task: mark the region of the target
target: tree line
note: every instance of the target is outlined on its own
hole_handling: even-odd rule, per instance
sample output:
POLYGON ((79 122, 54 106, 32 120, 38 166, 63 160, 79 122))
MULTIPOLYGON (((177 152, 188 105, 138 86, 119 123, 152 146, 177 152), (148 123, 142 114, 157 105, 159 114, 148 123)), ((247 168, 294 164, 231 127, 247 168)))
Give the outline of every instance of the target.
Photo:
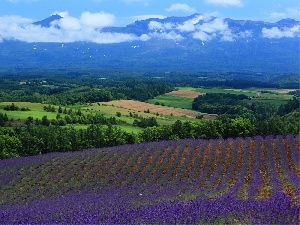
POLYGON ((233 119, 225 115, 218 116, 216 120, 211 121, 207 120, 199 120, 199 122, 183 122, 179 120, 172 125, 156 126, 147 127, 137 134, 126 132, 111 124, 106 125, 98 124, 89 125, 87 129, 75 129, 74 127, 46 126, 28 124, 2 128, 0 131, 0 159, 23 156, 35 155, 42 153, 83 150, 85 149, 137 143, 164 140, 183 139, 187 138, 202 139, 255 136, 258 135, 299 134, 299 121, 300 115, 299 110, 295 110, 283 116, 276 116, 260 121, 249 118, 238 117, 233 119))

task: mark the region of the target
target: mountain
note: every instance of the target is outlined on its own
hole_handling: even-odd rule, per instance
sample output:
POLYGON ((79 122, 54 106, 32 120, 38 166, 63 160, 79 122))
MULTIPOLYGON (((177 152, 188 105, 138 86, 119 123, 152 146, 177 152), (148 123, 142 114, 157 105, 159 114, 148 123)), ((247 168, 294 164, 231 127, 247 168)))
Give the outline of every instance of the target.
POLYGON ((54 14, 56 15, 53 15, 43 20, 32 23, 35 25, 39 25, 43 27, 51 27, 51 23, 55 21, 55 20, 59 20, 64 17, 61 17, 60 15, 54 14))
POLYGON ((292 19, 286 19, 273 23, 261 21, 223 19, 202 14, 195 14, 185 17, 168 17, 164 19, 153 18, 137 21, 124 27, 114 27, 102 25, 102 21, 96 21, 98 27, 75 18, 63 18, 57 14, 40 21, 19 28, 19 32, 0 31, 0 67, 4 70, 31 68, 55 69, 80 68, 89 68, 126 69, 130 70, 137 69, 144 69, 170 71, 174 70, 197 71, 248 71, 256 73, 299 73, 299 50, 300 22, 292 19))

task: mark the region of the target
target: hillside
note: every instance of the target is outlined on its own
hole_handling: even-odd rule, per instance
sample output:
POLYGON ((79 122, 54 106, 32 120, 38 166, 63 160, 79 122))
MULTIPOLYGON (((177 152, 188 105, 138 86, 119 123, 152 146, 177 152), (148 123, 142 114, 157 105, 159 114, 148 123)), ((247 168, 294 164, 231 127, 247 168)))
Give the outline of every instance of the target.
POLYGON ((200 140, 190 139, 137 144, 106 148, 85 150, 79 152, 57 153, 11 159, 0 161, 0 218, 2 223, 9 224, 29 223, 36 224, 66 223, 103 224, 200 224, 216 223, 229 224, 299 224, 300 201, 299 197, 300 191, 300 174, 299 165, 300 148, 299 136, 288 135, 246 138, 200 140))

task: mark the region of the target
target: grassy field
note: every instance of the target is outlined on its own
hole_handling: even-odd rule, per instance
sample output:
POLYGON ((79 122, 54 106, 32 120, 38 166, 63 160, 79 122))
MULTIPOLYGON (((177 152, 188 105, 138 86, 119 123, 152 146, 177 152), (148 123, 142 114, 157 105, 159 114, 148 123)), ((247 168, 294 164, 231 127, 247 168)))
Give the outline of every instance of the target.
MULTIPOLYGON (((90 105, 78 105, 67 107, 67 110, 71 109, 75 111, 79 109, 85 114, 94 114, 99 113, 103 114, 106 118, 112 117, 116 117, 116 119, 124 121, 125 123, 117 126, 123 130, 129 132, 138 133, 143 129, 139 127, 133 126, 133 122, 140 116, 146 118, 151 117, 155 117, 159 125, 170 125, 174 123, 179 119, 183 121, 196 121, 197 119, 176 116, 166 115, 151 113, 146 113, 141 110, 137 110, 129 109, 112 105, 100 104, 95 103, 90 105), (116 114, 119 112, 121 116, 117 117, 116 114), (132 116, 136 115, 136 117, 132 116)), ((6 113, 9 119, 15 121, 16 124, 24 123, 28 117, 33 117, 33 119, 42 119, 43 116, 47 116, 48 119, 56 119, 58 106, 55 106, 57 112, 48 112, 44 110, 44 106, 48 106, 48 104, 35 103, 25 102, 14 102, 14 104, 20 108, 24 107, 30 109, 30 111, 8 111, 4 110, 4 107, 13 103, 11 102, 0 102, 0 113, 6 113)), ((71 126, 77 129, 86 129, 89 125, 78 124, 66 125, 71 126)))
POLYGON ((9 119, 18 120, 25 120, 30 116, 34 118, 35 120, 36 118, 40 119, 44 116, 47 116, 48 119, 55 119, 56 117, 56 113, 44 111, 43 107, 47 105, 45 104, 38 103, 22 102, 14 102, 14 104, 20 108, 24 107, 25 108, 29 107, 30 111, 8 111, 4 110, 4 107, 13 103, 11 102, 0 102, 0 112, 2 113, 6 113, 9 119))
POLYGON ((186 109, 192 109, 192 105, 193 99, 189 98, 180 97, 176 96, 165 95, 161 95, 153 99, 148 100, 147 102, 152 104, 159 103, 160 105, 164 104, 166 106, 179 108, 186 109))
MULTIPOLYGON (((214 88, 202 88, 178 87, 178 91, 159 96, 153 99, 148 100, 147 103, 151 103, 148 106, 144 103, 140 103, 140 107, 131 107, 125 104, 136 104, 139 102, 125 102, 121 103, 116 101, 115 103, 95 103, 87 105, 82 105, 68 106, 67 109, 80 110, 86 114, 90 114, 100 113, 107 117, 115 117, 120 120, 124 121, 124 125, 119 125, 121 129, 135 133, 140 131, 141 129, 132 125, 135 119, 140 116, 146 118, 151 117, 155 117, 159 125, 168 125, 173 124, 176 120, 189 121, 197 121, 197 119, 190 117, 188 112, 192 113, 191 109, 193 100, 193 94, 214 93, 244 94, 250 97, 249 103, 258 102, 267 102, 278 106, 278 105, 283 104, 293 97, 293 96, 286 93, 290 90, 276 89, 259 89, 255 88, 247 89, 236 89, 214 88), (145 112, 146 107, 151 108, 150 113, 145 112), (184 116, 180 113, 187 113, 187 116, 184 116), (186 110, 186 112, 178 110, 186 110), (117 117, 117 112, 120 116, 117 117)), ((4 107, 13 103, 11 102, 0 102, 0 113, 6 113, 9 119, 13 119, 15 121, 25 121, 30 116, 36 119, 40 119, 44 116, 51 120, 56 118, 58 112, 48 112, 44 110, 44 106, 48 106, 46 104, 25 102, 15 102, 14 104, 20 108, 29 108, 31 111, 5 111, 4 107)), ((205 119, 214 119, 216 115, 203 114, 205 119)), ((77 129, 86 128, 88 125, 72 125, 77 129)), ((58 106, 55 106, 57 111, 58 106)))
MULTIPOLYGON (((181 87, 177 87, 178 90, 183 91, 189 91, 198 92, 199 95, 207 93, 213 93, 236 94, 244 94, 250 97, 252 100, 245 100, 250 103, 259 102, 263 102, 272 104, 278 106, 284 104, 294 96, 288 94, 289 90, 281 89, 261 89, 256 88, 244 89, 240 89, 218 88, 203 88, 181 87)), ((167 94, 163 94, 147 101, 148 103, 155 104, 162 104, 166 106, 185 109, 192 109, 193 98, 187 97, 184 95, 180 96, 176 96, 167 94)))

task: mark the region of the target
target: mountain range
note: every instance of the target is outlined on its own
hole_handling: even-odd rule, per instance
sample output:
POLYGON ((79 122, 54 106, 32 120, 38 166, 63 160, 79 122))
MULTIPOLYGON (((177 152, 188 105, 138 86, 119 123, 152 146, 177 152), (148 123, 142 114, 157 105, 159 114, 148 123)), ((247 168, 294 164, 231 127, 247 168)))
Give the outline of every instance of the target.
POLYGON ((185 17, 169 17, 162 19, 154 18, 137 21, 124 27, 96 27, 91 24, 85 24, 72 18, 64 18, 56 14, 43 20, 18 28, 18 32, 11 33, 0 29, 0 67, 4 70, 28 68, 59 69, 65 68, 80 69, 88 68, 125 69, 129 70, 140 69, 152 69, 166 71, 180 70, 191 71, 248 71, 258 73, 299 73, 299 50, 300 22, 292 19, 284 19, 274 23, 260 21, 224 19, 209 15, 201 14, 195 14, 185 17))

